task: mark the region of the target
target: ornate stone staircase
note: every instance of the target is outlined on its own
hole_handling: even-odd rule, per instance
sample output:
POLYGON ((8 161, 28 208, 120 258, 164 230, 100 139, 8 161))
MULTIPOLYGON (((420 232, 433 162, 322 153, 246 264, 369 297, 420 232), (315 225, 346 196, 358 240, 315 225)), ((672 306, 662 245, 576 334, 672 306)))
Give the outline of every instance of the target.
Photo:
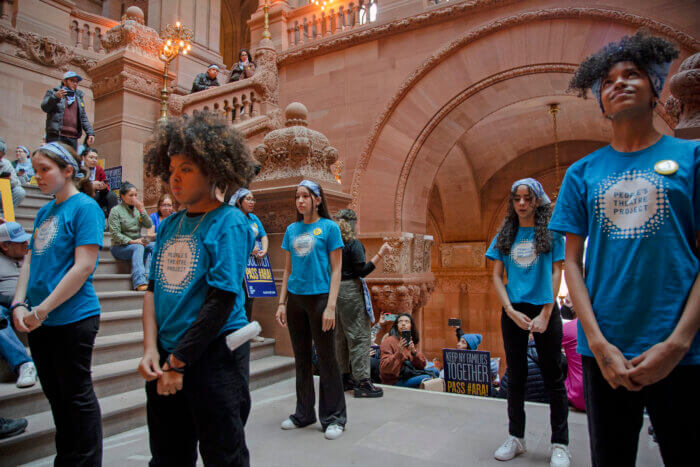
MULTIPOLYGON (((94 277, 94 283, 102 308, 100 329, 95 344, 92 366, 94 386, 101 405, 104 436, 108 436, 145 424, 145 398, 144 383, 137 371, 137 366, 142 353, 142 329, 141 320, 142 292, 131 291, 130 268, 128 263, 115 260, 109 252, 110 236, 106 232, 103 247, 99 255, 99 264, 94 277)), ((18 389, 15 385, 15 377, 9 371, 4 361, 0 366, 0 417, 26 417, 30 423, 24 434, 0 441, 0 465, 16 465, 55 453, 53 421, 47 400, 44 396, 39 383, 32 388, 18 389)), ((250 389, 254 389, 294 376, 294 363, 292 358, 274 355, 274 339, 265 339, 265 342, 251 344, 250 389)), ((42 194, 35 188, 27 186, 27 198, 16 210, 16 220, 30 232, 39 208, 51 199, 42 194)))

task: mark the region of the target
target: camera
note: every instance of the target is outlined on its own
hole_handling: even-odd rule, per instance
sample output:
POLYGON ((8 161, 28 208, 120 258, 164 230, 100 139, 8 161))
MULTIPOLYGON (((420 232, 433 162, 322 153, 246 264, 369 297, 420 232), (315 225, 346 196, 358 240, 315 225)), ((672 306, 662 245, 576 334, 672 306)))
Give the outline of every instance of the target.
POLYGON ((406 340, 406 341, 410 343, 412 339, 411 331, 409 330, 404 330, 406 331, 401 331, 401 338, 406 340))

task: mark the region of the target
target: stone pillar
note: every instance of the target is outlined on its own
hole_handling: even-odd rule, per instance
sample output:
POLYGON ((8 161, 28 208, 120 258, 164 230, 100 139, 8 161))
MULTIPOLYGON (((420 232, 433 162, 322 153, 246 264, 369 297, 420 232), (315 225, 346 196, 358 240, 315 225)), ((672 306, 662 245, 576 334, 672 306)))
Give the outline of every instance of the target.
POLYGON ((685 60, 681 65, 677 73, 670 78, 669 83, 672 96, 668 98, 665 105, 668 113, 678 122, 675 128, 675 136, 684 139, 700 139, 700 53, 696 53, 685 60))
MULTIPOLYGON (((95 105, 95 116, 93 125, 96 133, 96 144, 101 153, 106 156, 106 167, 123 166, 123 179, 131 181, 142 191, 145 185, 144 181, 143 150, 159 116, 160 94, 164 64, 159 58, 161 41, 157 32, 143 24, 143 13, 136 7, 130 7, 124 21, 104 34, 103 44, 107 55, 90 70, 90 76, 93 81, 93 93, 95 105)), ((148 183, 149 188, 154 188, 154 184, 148 183)))
MULTIPOLYGON (((174 65, 173 70, 177 76, 176 86, 181 93, 189 93, 193 82, 196 75, 205 71, 210 64, 216 64, 223 68, 223 61, 220 52, 220 26, 221 0, 149 0, 148 7, 149 11, 148 26, 154 29, 160 33, 169 24, 174 24, 178 21, 194 31, 194 37, 191 43, 192 47, 188 54, 180 57, 174 65)), ((226 80, 222 73, 219 77, 220 84, 225 84, 226 80)))
MULTIPOLYGON (((268 0, 269 9, 268 14, 268 18, 269 28, 273 45, 277 50, 286 50, 289 46, 288 42, 287 23, 286 16, 294 8, 285 0, 268 0)), ((252 15, 248 23, 250 27, 251 37, 251 44, 257 44, 262 40, 262 36, 264 29, 264 12, 263 8, 265 0, 259 0, 258 8, 252 15)))
MULTIPOLYGON (((310 179, 322 186, 331 213, 348 206, 352 196, 341 191, 334 177, 330 167, 338 159, 338 152, 321 133, 307 128, 307 108, 301 103, 292 103, 285 109, 285 127, 268 133, 254 151, 255 158, 261 163, 262 169, 251 186, 256 198, 256 214, 260 219, 268 235, 270 257, 276 282, 280 287, 283 276, 285 253, 281 248, 282 239, 287 226, 297 220, 295 197, 297 185, 302 179, 310 179)), ((256 299, 253 312, 254 318, 262 324, 264 337, 276 337, 276 353, 282 355, 293 355, 288 330, 278 326, 274 318, 278 303, 276 299, 256 299)))

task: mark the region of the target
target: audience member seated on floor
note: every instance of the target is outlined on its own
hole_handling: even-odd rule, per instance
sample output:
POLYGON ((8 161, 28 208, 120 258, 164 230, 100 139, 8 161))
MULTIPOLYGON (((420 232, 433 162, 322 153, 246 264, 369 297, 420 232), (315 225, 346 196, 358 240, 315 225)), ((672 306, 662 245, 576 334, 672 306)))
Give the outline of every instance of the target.
MULTIPOLYGON (((24 200, 26 193, 17 175, 11 162, 5 157, 7 148, 4 139, 0 137, 0 178, 9 179, 11 185, 13 204, 15 206, 19 205, 24 200)), ((1 204, 0 209, 1 211, 1 204)))
POLYGON ((94 148, 86 147, 83 152, 84 161, 84 165, 88 170, 90 179, 93 186, 93 197, 97 202, 100 207, 107 218, 112 210, 118 203, 117 195, 111 190, 104 169, 98 163, 98 153, 94 148))
POLYGON ((477 350, 483 339, 481 334, 476 334, 464 333, 460 327, 456 328, 457 339, 458 337, 457 349, 466 350, 477 350))
POLYGON ((577 343, 577 330, 578 320, 568 294, 561 309, 562 319, 571 321, 564 322, 563 329, 562 346, 566 356, 568 366, 565 384, 568 399, 571 406, 581 411, 586 411, 583 390, 583 368, 581 355, 576 351, 577 343))
POLYGON ((30 152, 28 148, 24 146, 18 146, 16 149, 16 160, 12 163, 16 174, 22 184, 27 184, 35 174, 30 158, 30 152))
POLYGON ((380 345, 383 341, 389 334, 390 329, 394 324, 396 320, 389 320, 386 318, 390 315, 386 313, 381 313, 379 316, 379 320, 373 326, 371 330, 372 341, 372 345, 380 345))
POLYGON ((383 341, 380 347, 380 376, 382 383, 399 386, 418 388, 421 382, 435 376, 433 372, 425 371, 426 357, 416 348, 419 341, 419 335, 411 315, 404 312, 398 316, 388 335, 383 341))
POLYGON ((174 202, 172 197, 169 193, 165 193, 160 196, 157 205, 157 210, 149 216, 153 225, 148 231, 148 235, 154 238, 158 230, 160 223, 174 212, 174 202))
POLYGON ((112 235, 111 253, 116 259, 130 261, 132 266, 132 285, 135 290, 144 292, 147 288, 147 274, 149 270, 154 244, 149 237, 141 235, 141 228, 152 228, 152 222, 144 207, 142 201, 138 199, 138 191, 134 185, 126 181, 121 184, 120 193, 121 203, 112 209, 107 222, 112 235))
POLYGON ((12 372, 18 376, 16 384, 19 388, 32 387, 36 382, 36 370, 32 359, 10 325, 11 319, 11 305, 15 292, 21 267, 28 248, 28 242, 31 235, 25 232, 21 225, 15 222, 8 222, 0 225, 0 319, 7 325, 4 327, 0 325, 0 355, 8 364, 12 372))

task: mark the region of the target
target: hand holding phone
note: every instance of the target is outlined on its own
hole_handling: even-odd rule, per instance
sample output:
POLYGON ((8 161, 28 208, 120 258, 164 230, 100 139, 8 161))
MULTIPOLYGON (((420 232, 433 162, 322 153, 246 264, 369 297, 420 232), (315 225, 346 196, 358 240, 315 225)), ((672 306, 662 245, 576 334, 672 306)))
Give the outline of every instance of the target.
POLYGON ((408 347, 410 344, 412 339, 411 332, 410 330, 404 330, 406 331, 401 331, 401 336, 402 340, 405 340, 406 344, 404 347, 408 347))
POLYGON ((396 321, 397 317, 397 315, 395 314, 385 313, 384 316, 385 321, 396 321))
POLYGON ((451 327, 461 327, 462 321, 461 319, 457 318, 449 318, 448 321, 448 326, 451 327))

